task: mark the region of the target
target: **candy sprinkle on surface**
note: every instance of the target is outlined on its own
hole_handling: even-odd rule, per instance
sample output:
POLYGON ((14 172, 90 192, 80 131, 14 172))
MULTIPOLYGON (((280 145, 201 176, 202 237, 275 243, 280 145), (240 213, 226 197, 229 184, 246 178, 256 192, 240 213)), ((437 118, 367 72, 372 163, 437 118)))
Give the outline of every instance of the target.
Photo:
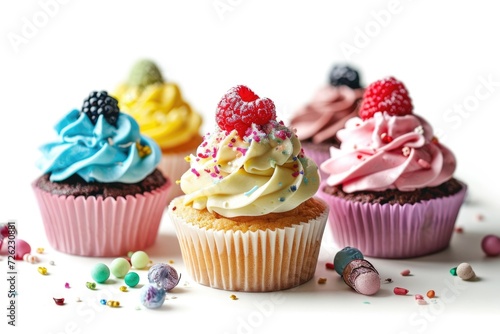
POLYGON ((327 280, 326 278, 322 277, 321 276, 318 280, 318 284, 325 284, 327 280))
POLYGON ((408 269, 406 269, 402 271, 401 274, 403 276, 410 276, 410 270, 408 269))
POLYGON ((234 300, 238 300, 237 296, 233 294, 229 296, 230 298, 230 299, 234 300))
POLYGON ((395 287, 393 291, 394 291, 394 294, 399 295, 407 295, 409 291, 408 289, 403 288, 399 287, 395 287))
POLYGON ((427 295, 428 298, 434 298, 435 296, 435 291, 433 290, 429 290, 426 295, 427 295))
POLYGON ((454 268, 451 268, 449 272, 450 272, 451 275, 456 276, 457 276, 457 267, 452 267, 454 268))

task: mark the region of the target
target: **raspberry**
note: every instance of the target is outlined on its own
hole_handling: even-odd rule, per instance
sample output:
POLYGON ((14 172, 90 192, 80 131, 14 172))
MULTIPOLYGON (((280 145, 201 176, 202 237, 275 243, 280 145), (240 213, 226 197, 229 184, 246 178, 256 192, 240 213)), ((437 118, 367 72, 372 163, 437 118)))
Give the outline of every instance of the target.
POLYGON ((261 98, 246 86, 238 85, 229 90, 222 98, 217 107, 216 114, 216 121, 219 127, 226 131, 231 131, 235 129, 241 137, 245 136, 247 130, 252 124, 263 125, 276 118, 275 106, 272 100, 265 98, 261 98))
POLYGON ((390 115, 395 116, 402 116, 412 114, 413 108, 412 101, 404 84, 393 77, 389 77, 370 84, 365 90, 359 112, 359 116, 364 120, 371 118, 377 112, 386 112, 390 115))
POLYGON ((98 117, 102 114, 107 121, 112 125, 116 125, 118 118, 119 114, 118 101, 113 97, 108 95, 107 91, 94 91, 89 94, 88 99, 85 99, 80 113, 85 113, 89 118, 93 124, 96 124, 98 117))

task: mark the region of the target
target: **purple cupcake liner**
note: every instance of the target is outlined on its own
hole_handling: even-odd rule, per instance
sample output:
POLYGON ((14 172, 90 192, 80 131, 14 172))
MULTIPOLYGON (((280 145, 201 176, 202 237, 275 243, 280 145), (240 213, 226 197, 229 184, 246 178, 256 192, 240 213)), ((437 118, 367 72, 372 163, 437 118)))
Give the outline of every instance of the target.
POLYGON ((394 259, 401 259, 428 255, 445 249, 449 246, 457 217, 466 195, 467 186, 462 183, 463 187, 457 194, 412 204, 397 205, 385 204, 372 204, 349 201, 323 192, 324 182, 317 195, 326 201, 330 208, 328 224, 333 235, 333 240, 338 248, 343 248, 348 246, 358 248, 365 256, 372 257, 394 259))

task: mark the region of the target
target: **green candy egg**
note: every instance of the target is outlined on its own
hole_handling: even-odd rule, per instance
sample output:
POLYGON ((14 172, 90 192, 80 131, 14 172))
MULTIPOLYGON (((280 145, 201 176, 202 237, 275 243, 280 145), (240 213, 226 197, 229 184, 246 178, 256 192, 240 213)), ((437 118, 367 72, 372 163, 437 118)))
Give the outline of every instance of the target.
POLYGON ((126 274, 124 280, 125 284, 130 287, 135 287, 139 282, 140 278, 138 274, 134 272, 130 272, 126 274))
POLYGON ((132 254, 131 259, 132 266, 137 269, 142 269, 146 267, 148 265, 149 261, 149 257, 147 253, 143 251, 137 251, 132 254))
POLYGON ((106 264, 102 263, 98 263, 92 268, 91 275, 94 280, 98 283, 103 283, 109 278, 110 274, 110 270, 106 264))
POLYGON ((128 260, 124 258, 116 258, 111 262, 110 269, 112 274, 117 278, 122 278, 127 274, 130 269, 131 266, 128 260))

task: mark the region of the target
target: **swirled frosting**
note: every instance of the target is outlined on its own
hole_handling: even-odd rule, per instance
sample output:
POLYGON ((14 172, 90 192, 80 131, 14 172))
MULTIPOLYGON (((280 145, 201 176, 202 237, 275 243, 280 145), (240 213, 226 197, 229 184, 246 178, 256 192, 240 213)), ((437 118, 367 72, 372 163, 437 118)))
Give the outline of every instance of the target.
POLYGON ((316 92, 311 101, 297 111, 290 121, 291 126, 297 129, 297 135, 300 140, 309 140, 315 143, 331 142, 336 140, 335 136, 338 130, 342 129, 348 119, 357 116, 358 101, 362 98, 364 88, 353 89, 347 86, 333 86, 329 85, 321 88, 316 92))
POLYGON ((161 152, 157 144, 151 139, 140 134, 138 125, 133 118, 120 112, 116 126, 110 125, 101 114, 94 125, 86 115, 75 109, 71 111, 54 126, 59 137, 57 141, 43 145, 40 149, 43 157, 36 163, 43 173, 50 173, 50 181, 62 181, 73 175, 78 175, 87 182, 94 182, 109 183, 113 182, 126 183, 135 183, 141 181, 147 176, 154 171, 161 158, 161 152))
POLYGON ((187 143, 194 138, 198 138, 202 122, 201 115, 192 110, 190 104, 185 101, 177 84, 170 82, 159 82, 145 86, 144 88, 137 86, 132 86, 128 84, 123 84, 119 86, 114 96, 118 99, 121 110, 131 115, 138 123, 142 133, 156 141, 162 150, 170 150, 187 143))
POLYGON ((342 189, 348 193, 365 190, 370 191, 382 191, 388 189, 397 189, 401 191, 410 191, 426 187, 438 186, 451 178, 456 168, 456 159, 452 152, 434 137, 432 128, 426 120, 421 117, 412 114, 403 116, 391 116, 385 112, 376 112, 373 117, 365 120, 356 117, 347 121, 344 129, 339 130, 337 135, 341 142, 340 148, 331 147, 331 158, 321 164, 320 168, 330 175, 325 181, 329 186, 342 185, 342 189))
POLYGON ((182 175, 180 185, 185 194, 183 203, 190 204, 197 209, 206 209, 226 217, 247 216, 256 216, 274 212, 285 212, 294 208, 311 197, 317 192, 319 185, 318 167, 314 162, 303 155, 300 142, 295 134, 281 122, 273 121, 261 126, 252 125, 251 135, 241 138, 235 129, 229 133, 218 129, 213 133, 207 134, 197 150, 197 155, 190 155, 190 169, 182 175))

